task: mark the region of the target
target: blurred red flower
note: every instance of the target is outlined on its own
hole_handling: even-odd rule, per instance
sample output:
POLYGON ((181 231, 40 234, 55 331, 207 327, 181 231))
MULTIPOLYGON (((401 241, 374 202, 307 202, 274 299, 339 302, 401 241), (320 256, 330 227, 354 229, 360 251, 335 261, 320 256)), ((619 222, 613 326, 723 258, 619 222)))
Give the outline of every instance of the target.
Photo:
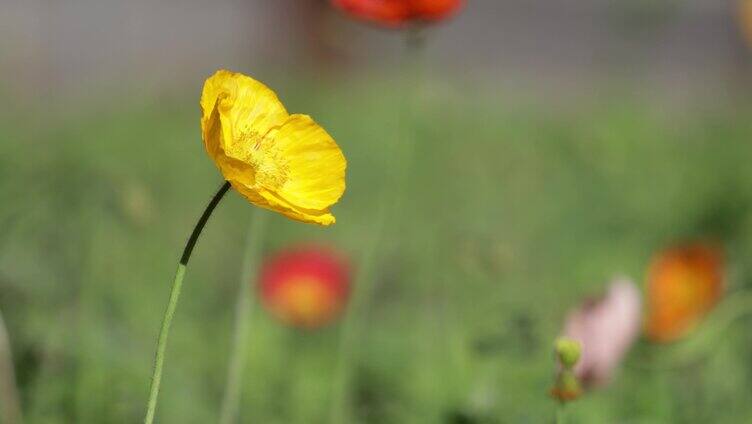
POLYGON ((260 278, 260 293, 263 304, 272 314, 287 324, 305 328, 316 328, 331 323, 342 311, 348 298, 350 281, 350 269, 343 257, 324 247, 308 245, 296 247, 279 252, 268 259, 262 268, 260 278))
POLYGON ((656 256, 649 268, 647 280, 647 298, 648 316, 646 322, 646 332, 649 339, 656 342, 669 342, 677 339, 689 332, 706 313, 713 308, 722 295, 724 275, 724 260, 722 250, 717 246, 701 244, 692 244, 667 250, 656 256))
POLYGON ((464 0, 331 0, 333 5, 347 12, 356 18, 391 27, 397 27, 412 23, 425 22, 436 22, 446 19, 458 11, 464 3, 464 0))

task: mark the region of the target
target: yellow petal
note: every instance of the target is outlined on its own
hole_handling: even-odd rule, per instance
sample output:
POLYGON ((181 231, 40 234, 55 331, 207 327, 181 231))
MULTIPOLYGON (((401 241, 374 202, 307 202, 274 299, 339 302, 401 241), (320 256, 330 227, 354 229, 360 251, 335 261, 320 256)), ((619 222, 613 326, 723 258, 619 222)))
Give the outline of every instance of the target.
POLYGON ((282 199, 274 197, 274 194, 263 189, 260 190, 249 187, 235 180, 230 180, 232 187, 252 203, 257 206, 280 213, 292 219, 303 222, 317 224, 327 226, 335 223, 336 219, 328 209, 322 210, 309 210, 297 208, 282 199))
POLYGON ((288 119, 288 113, 273 91, 261 83, 245 75, 224 70, 219 70, 205 82, 200 103, 202 110, 201 126, 207 152, 216 160, 216 156, 222 154, 241 161, 247 161, 254 142, 273 128, 282 124, 288 119))
POLYGON ((308 116, 295 114, 291 116, 281 127, 270 132, 267 137, 271 140, 284 162, 285 181, 282 185, 272 188, 276 195, 299 208, 321 210, 327 208, 337 202, 344 192, 346 161, 342 152, 330 135, 308 116))

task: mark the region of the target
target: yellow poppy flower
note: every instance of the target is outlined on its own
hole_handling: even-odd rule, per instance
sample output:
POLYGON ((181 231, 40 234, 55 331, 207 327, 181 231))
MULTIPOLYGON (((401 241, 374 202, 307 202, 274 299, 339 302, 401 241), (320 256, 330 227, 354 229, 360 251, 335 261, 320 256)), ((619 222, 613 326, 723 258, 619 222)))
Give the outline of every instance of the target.
POLYGON ((227 181, 240 193, 255 205, 278 212, 295 220, 323 225, 334 224, 335 218, 328 209, 344 194, 346 161, 342 152, 330 135, 307 115, 289 114, 272 90, 249 76, 220 69, 205 82, 200 103, 202 110, 201 126, 205 148, 227 181))

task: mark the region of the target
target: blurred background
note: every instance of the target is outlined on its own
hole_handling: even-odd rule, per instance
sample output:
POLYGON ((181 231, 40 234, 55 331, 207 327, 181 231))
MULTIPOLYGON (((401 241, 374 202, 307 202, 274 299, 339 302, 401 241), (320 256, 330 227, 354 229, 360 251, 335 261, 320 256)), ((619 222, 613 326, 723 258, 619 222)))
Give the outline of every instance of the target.
MULTIPOLYGON (((361 422, 366 423, 552 423, 557 404, 548 396, 557 368, 551 349, 569 311, 604 290, 611 277, 625 274, 643 287, 653 254, 676 243, 711 239, 725 248, 727 298, 752 286, 752 8, 744 1, 692 0, 469 0, 454 17, 422 28, 420 49, 410 48, 408 32, 358 22, 322 0, 100 1, 1 0, 0 7, 0 126, 0 310, 7 337, 0 341, 3 398, 18 397, 25 423, 95 423, 138 422, 143 414, 156 339, 175 265, 188 233, 222 179, 201 145, 198 102, 204 80, 221 67, 245 73, 273 87, 290 112, 310 114, 336 139, 348 159, 347 192, 333 210, 339 221, 331 228, 310 227, 255 208, 232 192, 214 214, 193 255, 169 345, 157 421, 168 423, 217 422, 225 393, 239 283, 252 287, 238 422, 295 423, 361 422), (285 325, 268 313, 256 291, 258 270, 243 268, 300 242, 337 249, 353 269, 350 303, 332 323, 316 330, 285 325), (247 234, 254 219, 266 221, 256 260, 250 261, 247 234), (397 200, 384 207, 384 191, 397 200)), ((680 366, 654 367, 644 362, 661 353, 641 339, 607 386, 591 390, 566 409, 572 423, 736 423, 752 421, 752 336, 743 310, 701 358, 680 366)))

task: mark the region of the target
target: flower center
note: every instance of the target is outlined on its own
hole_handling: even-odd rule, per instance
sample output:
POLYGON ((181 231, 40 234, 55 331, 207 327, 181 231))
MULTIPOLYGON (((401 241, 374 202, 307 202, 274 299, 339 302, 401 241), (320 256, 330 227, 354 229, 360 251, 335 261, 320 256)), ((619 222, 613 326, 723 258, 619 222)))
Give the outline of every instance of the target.
POLYGON ((256 185, 272 190, 278 189, 287 182, 289 171, 289 164, 271 138, 262 136, 257 131, 249 131, 245 132, 241 132, 235 141, 234 145, 239 158, 248 163, 254 168, 256 185))

